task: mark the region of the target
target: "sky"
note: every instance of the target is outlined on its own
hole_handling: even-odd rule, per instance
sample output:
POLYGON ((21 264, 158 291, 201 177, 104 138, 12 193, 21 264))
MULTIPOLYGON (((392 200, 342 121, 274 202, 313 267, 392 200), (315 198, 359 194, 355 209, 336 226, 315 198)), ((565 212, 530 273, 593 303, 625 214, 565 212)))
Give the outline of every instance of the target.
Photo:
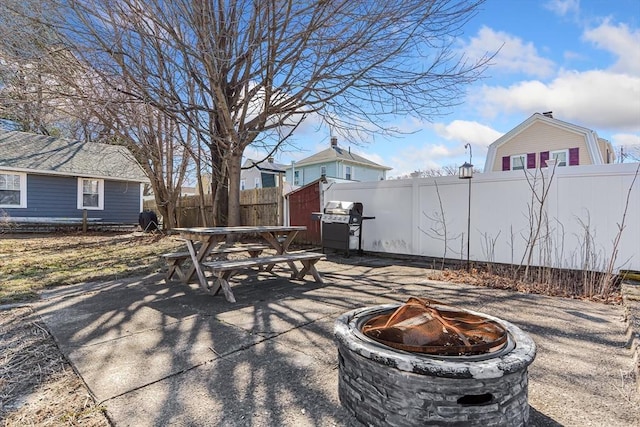
MULTIPOLYGON (((487 0, 479 12, 464 28, 464 35, 456 41, 456 48, 471 58, 481 57, 485 52, 499 51, 483 78, 467 87, 465 101, 446 115, 424 120, 398 118, 397 126, 409 133, 395 138, 374 138, 369 142, 338 140, 338 144, 379 164, 393 168, 387 176, 392 178, 407 175, 415 171, 461 165, 470 158, 470 152, 464 148, 466 142, 471 145, 471 161, 478 170, 483 169, 488 145, 535 113, 552 111, 554 118, 594 130, 600 137, 611 141, 614 147, 640 145, 640 0, 487 0)), ((328 148, 330 143, 330 130, 321 124, 308 123, 297 130, 291 141, 298 149, 276 154, 275 159, 278 163, 289 164, 328 148)), ((246 157, 261 158, 259 154, 247 150, 246 157)))

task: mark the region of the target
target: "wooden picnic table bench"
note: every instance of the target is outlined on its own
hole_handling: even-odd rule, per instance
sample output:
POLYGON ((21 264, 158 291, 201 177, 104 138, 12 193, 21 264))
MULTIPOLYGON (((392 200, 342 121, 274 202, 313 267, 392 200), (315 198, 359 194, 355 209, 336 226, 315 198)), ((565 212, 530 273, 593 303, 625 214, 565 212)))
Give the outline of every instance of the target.
POLYGON ((269 271, 277 264, 282 263, 288 264, 294 278, 301 278, 308 274, 313 275, 316 281, 323 282, 314 265, 325 255, 318 253, 289 253, 288 249, 298 232, 306 230, 306 226, 290 225, 286 226, 243 226, 178 228, 172 229, 184 239, 192 262, 188 269, 184 274, 183 282, 188 282, 196 274, 201 288, 204 292, 215 294, 222 288, 228 301, 236 302, 227 280, 239 270, 253 266, 264 267, 264 270, 269 271), (257 256, 242 260, 229 260, 209 261, 209 256, 222 241, 228 241, 243 235, 259 235, 270 248, 275 251, 275 256, 257 256), (214 275, 212 286, 204 271, 210 268, 214 275), (301 262, 303 266, 299 271, 294 262, 301 262))
MULTIPOLYGON (((247 252, 250 257, 257 257, 265 250, 270 248, 270 245, 260 244, 244 244, 228 246, 224 245, 214 248, 208 253, 208 257, 226 257, 231 254, 247 252)), ((165 281, 171 281, 174 275, 177 275, 180 280, 183 281, 187 280, 186 273, 182 268, 184 263, 191 258, 190 252, 185 251, 183 252, 175 252, 163 254, 162 257, 168 264, 168 269, 165 277, 165 281)))
POLYGON ((283 263, 287 263, 292 270, 291 279, 303 279, 307 274, 312 275, 317 283, 324 283, 315 266, 318 261, 325 258, 325 254, 312 252, 289 252, 283 254, 234 260, 223 260, 202 262, 202 266, 209 269, 213 275, 213 283, 209 291, 215 295, 222 289, 227 300, 231 302, 236 302, 235 298, 231 289, 229 282, 232 276, 236 274, 241 270, 253 267, 262 267, 266 266, 268 270, 276 264, 283 263), (293 261, 300 261, 304 267, 299 271, 293 261))

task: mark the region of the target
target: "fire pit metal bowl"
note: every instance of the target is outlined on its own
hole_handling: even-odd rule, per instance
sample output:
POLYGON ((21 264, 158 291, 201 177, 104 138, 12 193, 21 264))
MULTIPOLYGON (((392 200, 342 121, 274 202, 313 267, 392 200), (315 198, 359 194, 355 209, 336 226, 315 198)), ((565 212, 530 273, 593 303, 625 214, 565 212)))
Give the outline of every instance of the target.
POLYGON ((372 318, 391 315, 401 304, 391 304, 353 310, 340 316, 336 321, 334 330, 338 348, 339 370, 339 395, 341 403, 361 422, 369 426, 412 426, 419 425, 460 426, 525 426, 529 417, 527 367, 533 362, 536 352, 536 345, 529 336, 513 324, 495 317, 467 310, 462 310, 474 317, 487 319, 507 332, 506 343, 496 350, 481 354, 457 355, 419 353, 397 349, 366 336, 362 331, 363 326, 372 318))

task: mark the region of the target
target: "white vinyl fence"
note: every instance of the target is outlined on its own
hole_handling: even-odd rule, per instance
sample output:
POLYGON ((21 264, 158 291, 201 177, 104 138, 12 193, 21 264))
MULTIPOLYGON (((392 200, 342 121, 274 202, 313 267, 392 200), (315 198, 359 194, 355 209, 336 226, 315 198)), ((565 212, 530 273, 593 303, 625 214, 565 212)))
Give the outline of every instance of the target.
POLYGON ((364 215, 377 217, 363 224, 363 247, 366 251, 438 257, 444 256, 447 241, 446 258, 466 260, 469 193, 470 189, 470 245, 469 256, 471 260, 518 264, 527 262, 528 242, 537 231, 537 243, 532 251, 531 265, 605 271, 616 248, 614 272, 620 269, 640 270, 640 176, 636 177, 639 163, 590 166, 561 167, 532 170, 475 174, 470 183, 455 176, 341 184, 331 183, 323 186, 323 203, 330 200, 358 201, 363 203, 364 215), (624 226, 617 247, 614 242, 624 222, 624 226), (541 209, 539 199, 546 190, 547 194, 541 209))

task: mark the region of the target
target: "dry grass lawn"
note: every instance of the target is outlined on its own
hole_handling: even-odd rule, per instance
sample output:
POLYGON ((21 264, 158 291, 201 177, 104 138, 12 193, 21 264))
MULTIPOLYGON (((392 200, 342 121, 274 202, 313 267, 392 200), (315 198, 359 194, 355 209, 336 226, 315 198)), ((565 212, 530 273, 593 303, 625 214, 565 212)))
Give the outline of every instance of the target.
POLYGON ((0 303, 24 301, 34 298, 37 292, 47 287, 74 284, 83 282, 146 274, 159 271, 162 267, 159 255, 185 245, 179 240, 159 234, 155 235, 139 233, 117 234, 93 234, 36 235, 32 234, 6 236, 0 236, 0 277, 2 281, 0 289, 0 303))
POLYGON ((83 383, 60 352, 48 330, 28 306, 6 309, 17 303, 25 303, 37 297, 37 291, 52 286, 60 286, 95 280, 146 274, 160 271, 162 267, 159 255, 185 245, 180 240, 160 235, 145 235, 141 233, 112 234, 21 235, 0 235, 0 349, 0 426, 106 426, 110 425, 101 408, 96 404, 83 383))

